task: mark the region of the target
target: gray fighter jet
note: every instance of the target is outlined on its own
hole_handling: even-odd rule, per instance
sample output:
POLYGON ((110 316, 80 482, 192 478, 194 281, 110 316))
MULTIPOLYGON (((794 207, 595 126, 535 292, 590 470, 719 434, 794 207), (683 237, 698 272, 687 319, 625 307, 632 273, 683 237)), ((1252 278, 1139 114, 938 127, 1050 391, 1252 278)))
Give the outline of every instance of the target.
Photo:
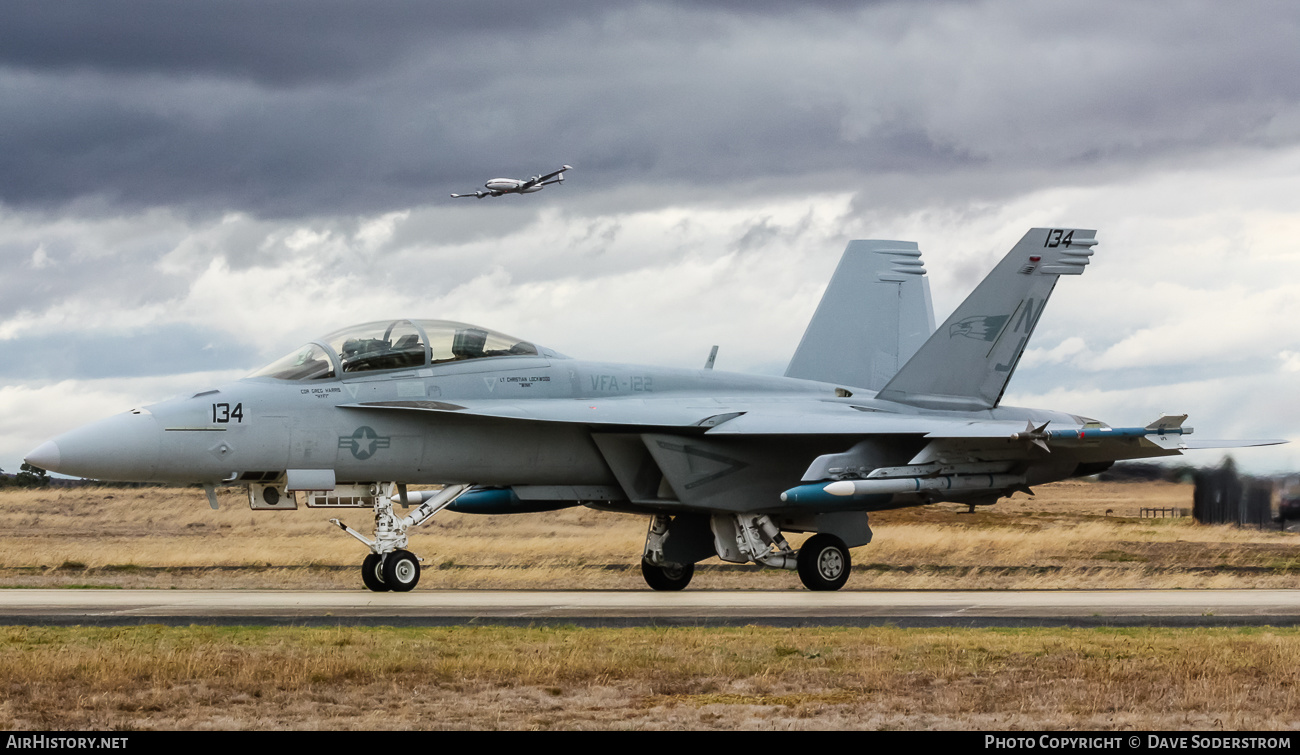
POLYGON ((1175 455, 1185 449, 1261 445, 1283 441, 1193 441, 1183 415, 1161 417, 1144 426, 1118 427, 1060 411, 1000 406, 1004 391, 1060 275, 1081 275, 1096 243, 1092 230, 1033 228, 936 331, 921 254, 913 242, 851 241, 783 378, 728 373, 711 369, 670 369, 579 361, 539 345, 474 325, 440 320, 388 320, 342 329, 305 345, 240 381, 120 414, 59 436, 29 453, 27 462, 57 472, 100 479, 203 484, 215 508, 214 485, 245 485, 253 510, 362 507, 375 512, 371 537, 331 520, 370 549, 362 565, 363 582, 372 590, 409 591, 420 579, 419 559, 408 550, 408 533, 442 509, 489 514, 537 512, 579 505, 649 517, 641 568, 648 584, 657 590, 680 590, 690 581, 696 562, 709 558, 795 570, 810 590, 838 590, 850 576, 850 549, 871 542, 868 512, 945 501, 984 505, 1037 484, 1101 472, 1117 460, 1175 455), (814 533, 796 551, 784 533, 814 533))
POLYGON ((566 164, 559 170, 543 175, 538 175, 528 179, 498 178, 491 179, 485 183, 486 191, 478 190, 468 193, 460 194, 454 193, 449 196, 453 198, 475 197, 480 199, 490 196, 496 197, 506 194, 517 194, 534 193, 551 184, 561 183, 565 180, 564 171, 573 170, 572 166, 566 164))

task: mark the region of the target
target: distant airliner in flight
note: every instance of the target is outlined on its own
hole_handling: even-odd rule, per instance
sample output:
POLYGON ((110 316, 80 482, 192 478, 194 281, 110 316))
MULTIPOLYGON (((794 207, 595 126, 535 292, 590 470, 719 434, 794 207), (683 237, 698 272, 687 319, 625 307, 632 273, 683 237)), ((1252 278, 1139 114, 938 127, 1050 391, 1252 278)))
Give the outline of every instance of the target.
POLYGON ((507 178, 493 178, 485 183, 486 191, 478 190, 471 193, 459 194, 454 193, 449 196, 453 198, 472 197, 483 198, 489 196, 497 197, 506 194, 520 194, 538 192, 544 187, 551 184, 562 183, 564 179, 564 171, 573 170, 571 165, 563 165, 561 169, 544 175, 538 175, 526 180, 507 178))

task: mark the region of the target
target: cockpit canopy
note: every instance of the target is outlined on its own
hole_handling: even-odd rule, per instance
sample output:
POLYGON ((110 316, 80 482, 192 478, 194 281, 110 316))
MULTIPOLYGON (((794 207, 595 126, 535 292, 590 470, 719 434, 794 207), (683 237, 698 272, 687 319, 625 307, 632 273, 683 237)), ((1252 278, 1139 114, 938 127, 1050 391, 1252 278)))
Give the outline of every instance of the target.
POLYGON ((565 358, 558 353, 495 331, 459 322, 440 320, 396 320, 366 323, 336 331, 301 347, 248 376, 292 380, 316 380, 372 371, 414 368, 473 359, 512 356, 544 356, 552 358, 565 358))

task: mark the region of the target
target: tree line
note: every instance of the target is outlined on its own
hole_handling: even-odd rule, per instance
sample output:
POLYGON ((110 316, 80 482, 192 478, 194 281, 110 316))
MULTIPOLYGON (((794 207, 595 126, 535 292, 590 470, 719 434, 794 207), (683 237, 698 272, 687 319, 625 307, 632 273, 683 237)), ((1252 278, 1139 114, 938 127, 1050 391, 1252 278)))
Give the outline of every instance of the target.
POLYGON ((4 474, 4 470, 0 469, 0 487, 12 486, 16 487, 31 488, 47 487, 50 483, 50 479, 46 470, 27 463, 23 463, 18 473, 12 476, 4 474))

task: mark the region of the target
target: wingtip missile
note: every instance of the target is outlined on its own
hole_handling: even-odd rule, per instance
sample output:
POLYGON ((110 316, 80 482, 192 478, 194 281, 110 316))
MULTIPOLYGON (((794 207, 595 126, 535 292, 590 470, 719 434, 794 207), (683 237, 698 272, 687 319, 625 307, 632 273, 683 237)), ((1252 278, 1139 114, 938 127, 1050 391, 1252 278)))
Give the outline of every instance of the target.
POLYGON ((1025 440, 1049 453, 1052 451, 1045 441, 1048 436, 1046 429, 1050 421, 1046 422, 1036 428, 1032 421, 1027 421, 1026 430, 1023 432, 1014 433, 1010 436, 1012 440, 1025 440))

